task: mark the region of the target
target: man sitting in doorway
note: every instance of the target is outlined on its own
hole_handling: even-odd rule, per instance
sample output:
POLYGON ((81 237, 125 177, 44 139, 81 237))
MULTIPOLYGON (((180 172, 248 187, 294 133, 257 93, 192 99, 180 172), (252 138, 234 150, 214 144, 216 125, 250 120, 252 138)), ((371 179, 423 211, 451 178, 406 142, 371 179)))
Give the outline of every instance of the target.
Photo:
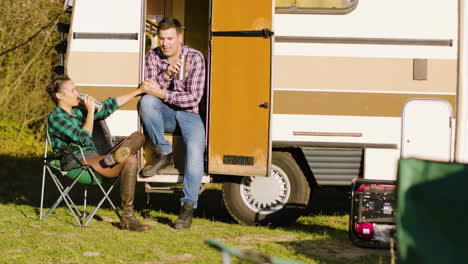
POLYGON ((139 106, 140 115, 143 121, 146 130, 155 148, 160 149, 161 154, 142 170, 142 177, 150 177, 156 175, 161 170, 174 164, 171 144, 164 139, 164 132, 174 132, 176 127, 180 127, 185 147, 185 162, 182 205, 179 216, 175 223, 175 228, 182 229, 191 227, 193 211, 197 207, 198 195, 204 170, 205 132, 204 125, 199 114, 199 104, 203 95, 205 83, 205 63, 203 55, 198 51, 182 44, 183 38, 181 22, 173 18, 165 18, 158 24, 158 35, 160 46, 149 51, 146 56, 145 75, 145 80, 151 82, 152 86, 149 92, 141 98, 139 106))

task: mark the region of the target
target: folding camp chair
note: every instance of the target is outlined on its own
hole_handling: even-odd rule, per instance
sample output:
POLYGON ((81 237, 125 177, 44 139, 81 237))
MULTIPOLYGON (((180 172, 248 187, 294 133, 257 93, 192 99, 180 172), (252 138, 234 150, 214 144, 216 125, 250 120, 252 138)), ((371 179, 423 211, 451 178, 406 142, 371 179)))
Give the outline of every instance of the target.
POLYGON ((107 200, 120 219, 120 216, 115 205, 109 197, 110 193, 118 181, 120 176, 108 181, 110 182, 110 188, 106 191, 102 185, 103 181, 107 181, 101 175, 94 171, 92 167, 87 164, 82 148, 77 145, 72 145, 79 150, 85 163, 82 167, 67 171, 62 170, 60 162, 61 156, 59 155, 48 156, 49 145, 51 141, 48 132, 47 134, 43 163, 43 171, 41 197, 40 208, 40 220, 46 220, 61 202, 64 201, 72 214, 77 223, 81 227, 86 227, 104 202, 106 200, 107 200), (46 173, 50 176, 60 193, 60 196, 48 211, 43 218, 43 207, 45 183, 46 173), (103 196, 92 212, 88 215, 86 210, 87 202, 87 185, 97 185, 98 189, 102 192, 103 196), (83 211, 79 210, 69 195, 70 192, 77 183, 85 184, 84 193, 83 211), (69 185, 64 184, 64 176, 73 180, 69 185))

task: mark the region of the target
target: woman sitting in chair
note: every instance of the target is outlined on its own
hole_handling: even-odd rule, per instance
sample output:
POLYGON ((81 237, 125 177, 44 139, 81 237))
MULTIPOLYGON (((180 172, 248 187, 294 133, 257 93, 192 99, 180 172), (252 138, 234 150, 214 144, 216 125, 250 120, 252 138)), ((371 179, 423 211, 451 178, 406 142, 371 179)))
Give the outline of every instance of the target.
POLYGON ((61 161, 63 170, 68 171, 80 167, 86 163, 92 166, 94 170, 104 177, 111 178, 121 175, 120 191, 123 214, 121 220, 121 228, 130 230, 143 232, 150 229, 138 221, 133 212, 133 205, 138 165, 135 153, 143 146, 145 138, 141 132, 134 132, 119 145, 117 149, 106 156, 99 155, 92 140, 92 136, 94 120, 101 120, 113 113, 116 109, 128 102, 136 96, 149 91, 150 83, 143 82, 140 88, 121 96, 110 98, 102 102, 102 107, 96 112, 96 102, 93 97, 85 95, 82 104, 79 100, 79 94, 73 82, 66 76, 62 76, 53 80, 47 87, 47 91, 52 99, 57 105, 56 109, 48 116, 48 131, 52 147, 55 152, 63 154, 61 161), (80 149, 72 145, 79 145, 82 149, 87 162, 84 161, 80 149))

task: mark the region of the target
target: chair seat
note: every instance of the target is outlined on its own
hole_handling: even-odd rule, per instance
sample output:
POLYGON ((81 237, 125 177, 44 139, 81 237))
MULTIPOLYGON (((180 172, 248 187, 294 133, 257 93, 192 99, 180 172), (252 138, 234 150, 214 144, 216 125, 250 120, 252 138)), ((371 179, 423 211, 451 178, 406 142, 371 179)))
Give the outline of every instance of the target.
POLYGON ((51 167, 57 170, 60 170, 61 172, 61 163, 59 159, 55 159, 50 161, 49 160, 48 165, 51 167))
POLYGON ((77 168, 66 172, 68 173, 64 175, 73 180, 77 178, 80 174, 81 173, 83 173, 79 179, 78 182, 82 184, 89 184, 91 185, 102 184, 103 180, 103 176, 98 173, 94 171, 97 181, 93 178, 91 174, 86 170, 83 170, 83 168, 77 168))
POLYGON ((103 176, 98 173, 94 171, 97 181, 93 178, 91 174, 85 169, 86 167, 77 168, 69 171, 63 171, 61 168, 61 163, 59 159, 55 159, 48 162, 48 165, 53 168, 61 172, 62 175, 67 177, 73 180, 77 178, 80 174, 81 172, 83 173, 78 181, 78 183, 85 184, 96 185, 99 181, 100 185, 103 181, 103 176))

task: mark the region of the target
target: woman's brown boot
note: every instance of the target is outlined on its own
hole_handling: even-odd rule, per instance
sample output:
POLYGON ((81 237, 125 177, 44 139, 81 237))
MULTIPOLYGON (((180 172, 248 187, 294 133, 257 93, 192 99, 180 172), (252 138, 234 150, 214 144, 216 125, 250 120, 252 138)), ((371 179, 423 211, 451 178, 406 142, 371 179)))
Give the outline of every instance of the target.
POLYGON ((129 159, 125 165, 121 173, 120 186, 121 202, 123 210, 121 221, 121 228, 124 229, 134 231, 144 232, 149 230, 148 226, 142 224, 135 216, 133 210, 133 206, 135 189, 137 172, 137 166, 136 159, 129 159))
POLYGON ((104 163, 108 166, 112 166, 116 164, 124 161, 131 155, 135 154, 143 146, 145 141, 145 137, 143 133, 139 132, 134 132, 122 142, 118 148, 110 154, 104 158, 104 163))

